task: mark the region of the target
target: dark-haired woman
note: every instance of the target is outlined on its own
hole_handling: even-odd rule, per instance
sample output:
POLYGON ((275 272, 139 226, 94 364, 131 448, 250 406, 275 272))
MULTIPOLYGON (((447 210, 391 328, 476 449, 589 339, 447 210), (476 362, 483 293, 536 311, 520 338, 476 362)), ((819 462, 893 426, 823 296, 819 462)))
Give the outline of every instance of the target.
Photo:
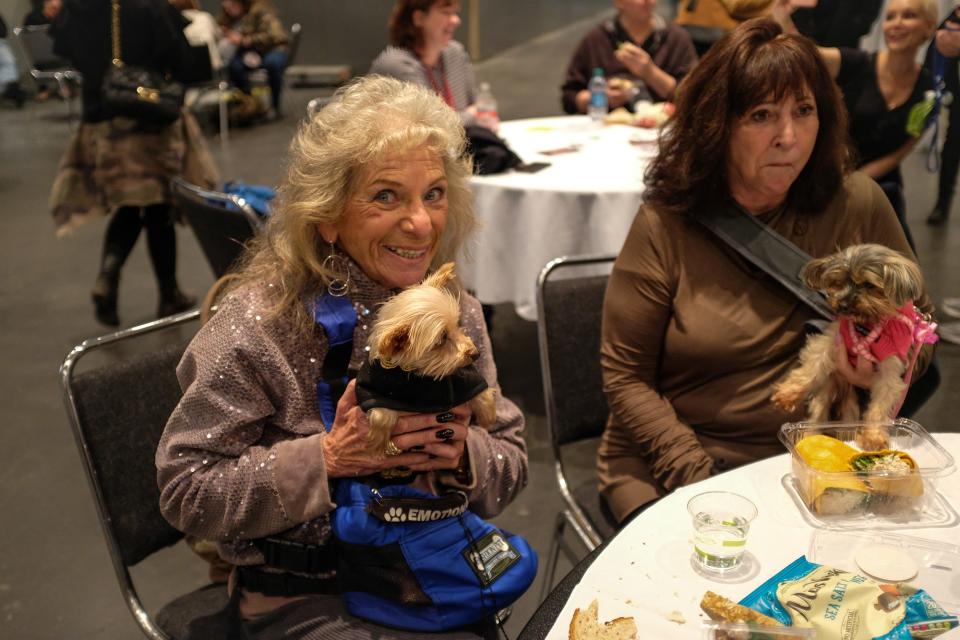
POLYGON ((469 56, 462 44, 452 38, 460 23, 460 0, 396 0, 389 21, 389 45, 371 64, 370 73, 393 77, 433 89, 448 105, 457 110, 464 125, 476 124, 476 111, 474 106, 477 96, 476 80, 469 56))
MULTIPOLYGON (((760 19, 746 22, 716 43, 677 89, 677 111, 661 137, 660 152, 647 173, 647 194, 610 277, 604 309, 601 359, 610 416, 597 457, 602 495, 620 522, 665 493, 729 468, 782 452, 776 436, 781 423, 802 417, 785 413, 770 402, 771 386, 790 368, 804 342, 804 323, 814 316, 791 293, 742 258, 697 221, 725 207, 736 207, 754 216, 812 256, 823 256, 850 244, 872 241, 913 256, 887 199, 875 181, 860 173, 848 174, 845 112, 840 94, 814 44, 803 37, 783 34, 775 21, 760 19)), ((869 363, 860 362, 855 373, 869 379, 869 363)))

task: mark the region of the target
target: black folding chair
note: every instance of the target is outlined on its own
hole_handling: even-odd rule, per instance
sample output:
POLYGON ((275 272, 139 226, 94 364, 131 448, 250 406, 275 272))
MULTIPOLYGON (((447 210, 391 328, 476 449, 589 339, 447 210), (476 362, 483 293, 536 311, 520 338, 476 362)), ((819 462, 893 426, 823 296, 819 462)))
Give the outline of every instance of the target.
POLYGON ((78 86, 82 81, 82 74, 70 66, 69 62, 54 53, 53 40, 49 33, 49 25, 33 25, 14 28, 14 33, 17 38, 24 59, 30 67, 30 75, 36 80, 54 80, 58 86, 59 94, 66 104, 68 111, 68 117, 72 120, 74 115, 72 94, 77 92, 71 89, 71 85, 78 86))
POLYGON ((67 413, 74 433, 123 598, 143 633, 152 640, 227 638, 227 595, 225 585, 212 584, 185 594, 160 609, 155 618, 146 610, 130 574, 130 569, 154 553, 181 540, 184 535, 169 525, 160 513, 154 454, 166 423, 182 394, 174 371, 194 330, 200 312, 191 311, 83 342, 68 354, 59 370, 67 413), (102 364, 78 367, 78 363, 95 350, 102 364))
POLYGON ((185 103, 186 107, 194 111, 199 107, 208 103, 207 96, 212 94, 217 102, 218 122, 221 145, 225 151, 229 136, 229 123, 227 101, 229 90, 229 86, 223 69, 214 69, 208 45, 194 45, 189 47, 187 53, 190 63, 190 76, 184 79, 187 91, 185 103))
POLYGON ((256 235, 263 224, 258 215, 247 202, 238 196, 204 189, 175 177, 171 183, 174 203, 192 229, 215 277, 219 278, 226 274, 242 253, 245 243, 256 235))
POLYGON ((595 471, 574 484, 564 464, 564 449, 593 439, 594 445, 605 428, 608 411, 602 387, 602 377, 599 360, 602 308, 612 256, 559 257, 546 265, 539 276, 537 294, 538 316, 538 334, 547 422, 550 434, 557 482, 566 507, 558 514, 544 573, 541 602, 552 587, 560 548, 574 564, 578 558, 573 548, 564 542, 564 533, 568 523, 588 552, 616 533, 616 522, 600 499, 595 471))

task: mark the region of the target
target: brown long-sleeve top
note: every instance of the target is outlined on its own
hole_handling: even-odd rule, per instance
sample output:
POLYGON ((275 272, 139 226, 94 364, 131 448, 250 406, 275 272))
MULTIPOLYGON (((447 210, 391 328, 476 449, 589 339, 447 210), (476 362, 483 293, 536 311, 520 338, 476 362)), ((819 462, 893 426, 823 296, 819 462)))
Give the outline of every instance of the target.
MULTIPOLYGON (((156 456, 161 510, 170 523, 185 533, 217 542, 221 557, 234 564, 262 564, 264 558, 249 540, 270 536, 311 544, 324 544, 330 536, 331 482, 326 473, 321 443, 326 434, 317 407, 316 388, 327 347, 322 329, 306 335, 294 331, 288 321, 265 321, 270 284, 242 288, 225 297, 217 314, 201 329, 186 350, 177 372, 184 394, 165 428, 156 456)), ((516 405, 498 393, 496 424, 488 431, 474 424, 466 440, 472 480, 466 486, 457 482, 452 473, 434 472, 434 481, 466 491, 470 509, 485 518, 498 514, 527 483, 527 455, 522 435, 524 419, 516 405)), ((351 299, 359 310, 350 368, 358 369, 366 353, 364 348, 378 305, 396 293, 373 282, 351 263, 351 299)), ((490 386, 499 390, 492 352, 479 304, 472 296, 461 294, 461 324, 479 349, 476 365, 490 386)))
MULTIPOLYGON (((614 267, 606 293, 601 344, 601 360, 610 416, 598 455, 601 489, 619 519, 651 500, 678 487, 708 477, 714 465, 721 469, 782 452, 776 436, 782 423, 802 417, 785 413, 770 402, 771 386, 793 365, 804 340, 803 324, 815 316, 790 293, 764 273, 747 262, 698 223, 684 216, 661 214, 646 205, 640 209, 614 267)), ((872 179, 856 173, 848 178, 844 188, 823 213, 808 217, 784 207, 765 214, 760 219, 815 258, 852 244, 870 242, 885 245, 913 257, 887 198, 872 179)))

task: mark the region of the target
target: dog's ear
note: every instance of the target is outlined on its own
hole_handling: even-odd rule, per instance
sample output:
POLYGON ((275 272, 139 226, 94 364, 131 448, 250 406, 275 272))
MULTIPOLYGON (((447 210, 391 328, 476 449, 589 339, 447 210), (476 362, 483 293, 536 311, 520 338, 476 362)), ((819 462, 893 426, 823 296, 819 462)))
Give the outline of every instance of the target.
POLYGON ((819 290, 823 288, 823 276, 835 258, 833 255, 812 260, 806 264, 801 273, 801 277, 805 285, 812 290, 819 290))
POLYGON ((923 276, 918 264, 907 258, 899 255, 883 265, 883 280, 884 292, 898 307, 911 300, 918 300, 924 292, 923 276))
POLYGON ((409 326, 403 324, 392 329, 381 339, 379 347, 379 357, 382 362, 391 361, 406 350, 409 343, 409 326))
POLYGON ((423 284, 440 289, 445 288, 455 277, 454 268, 455 266, 453 262, 449 262, 442 265, 432 274, 424 280, 423 284))

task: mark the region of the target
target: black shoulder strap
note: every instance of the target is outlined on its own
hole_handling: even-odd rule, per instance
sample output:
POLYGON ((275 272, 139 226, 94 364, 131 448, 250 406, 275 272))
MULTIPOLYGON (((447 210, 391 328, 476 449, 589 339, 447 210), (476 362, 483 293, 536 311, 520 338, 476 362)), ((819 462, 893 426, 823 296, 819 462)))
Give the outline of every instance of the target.
POLYGON ((698 217, 699 222, 751 263, 772 277, 811 309, 827 320, 833 320, 835 314, 820 294, 809 289, 803 283, 800 276, 804 267, 812 258, 788 240, 750 214, 732 205, 718 208, 709 215, 698 217))

